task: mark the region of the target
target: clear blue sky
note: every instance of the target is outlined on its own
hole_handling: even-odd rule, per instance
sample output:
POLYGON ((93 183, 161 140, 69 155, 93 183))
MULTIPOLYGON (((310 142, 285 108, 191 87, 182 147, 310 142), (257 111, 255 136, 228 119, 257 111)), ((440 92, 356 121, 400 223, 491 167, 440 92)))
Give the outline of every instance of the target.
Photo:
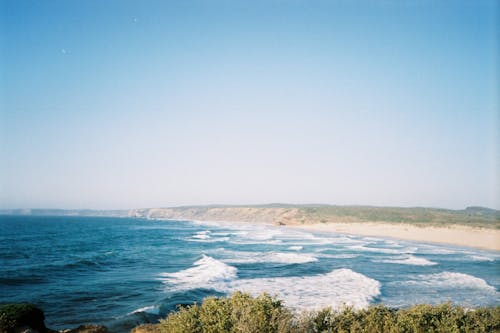
POLYGON ((11 1, 1 0, 0 35, 0 208, 126 208, 216 203, 245 204, 277 202, 455 207, 478 205, 499 208, 498 65, 499 2, 495 1, 394 1, 218 0, 188 1, 11 1))

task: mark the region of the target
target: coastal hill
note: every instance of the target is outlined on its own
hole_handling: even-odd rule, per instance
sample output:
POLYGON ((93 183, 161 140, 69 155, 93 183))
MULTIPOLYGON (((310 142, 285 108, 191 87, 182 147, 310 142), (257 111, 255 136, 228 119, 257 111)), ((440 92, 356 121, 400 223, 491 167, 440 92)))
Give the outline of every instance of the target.
POLYGON ((455 210, 435 208, 413 207, 409 208, 401 207, 349 206, 324 205, 320 204, 302 205, 276 204, 268 204, 266 205, 220 205, 133 209, 129 210, 88 210, 38 209, 22 209, 0 210, 1 215, 40 215, 63 216, 98 216, 152 218, 184 220, 222 221, 245 222, 257 222, 270 223, 278 225, 301 225, 339 223, 355 223, 372 222, 396 224, 410 224, 421 227, 430 226, 441 227, 455 225, 479 228, 500 229, 500 210, 481 207, 468 207, 462 210, 455 210))
POLYGON ((262 222, 280 225, 300 225, 311 224, 379 222, 400 224, 404 223, 420 226, 433 226, 462 225, 472 227, 500 229, 500 211, 492 209, 479 207, 469 207, 463 210, 454 210, 431 208, 412 208, 390 207, 355 206, 307 205, 295 205, 271 204, 269 205, 247 206, 191 206, 166 208, 137 209, 129 211, 129 216, 136 217, 190 220, 223 221, 254 222, 262 222))

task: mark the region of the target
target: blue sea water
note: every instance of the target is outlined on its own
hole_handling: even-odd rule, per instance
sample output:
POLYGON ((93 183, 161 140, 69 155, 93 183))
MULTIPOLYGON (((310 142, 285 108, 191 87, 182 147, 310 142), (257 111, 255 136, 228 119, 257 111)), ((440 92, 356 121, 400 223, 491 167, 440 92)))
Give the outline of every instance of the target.
POLYGON ((125 332, 137 324, 164 316, 181 304, 191 304, 211 295, 225 295, 237 290, 258 294, 263 291, 277 295, 292 309, 317 309, 325 306, 340 307, 344 304, 360 307, 380 303, 395 307, 405 307, 420 303, 439 303, 448 301, 468 307, 500 305, 500 252, 411 242, 389 239, 310 232, 273 226, 241 224, 150 220, 133 218, 17 216, 0 216, 0 303, 19 302, 33 302, 45 310, 47 326, 57 329, 72 327, 85 323, 98 323, 107 325, 117 332, 125 332))

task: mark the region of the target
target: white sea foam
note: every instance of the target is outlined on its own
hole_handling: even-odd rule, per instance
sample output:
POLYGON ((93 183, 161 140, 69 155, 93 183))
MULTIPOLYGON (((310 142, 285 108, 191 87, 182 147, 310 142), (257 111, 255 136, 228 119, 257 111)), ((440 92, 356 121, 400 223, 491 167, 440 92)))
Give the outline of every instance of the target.
POLYGON ((207 221, 195 220, 191 220, 190 222, 197 225, 208 226, 213 227, 217 227, 221 226, 222 223, 218 221, 207 221))
POLYGON ((495 259, 494 258, 482 255, 471 255, 467 257, 474 261, 495 261, 495 259))
POLYGON ((374 260, 372 261, 376 262, 389 263, 398 264, 409 265, 424 266, 428 266, 437 265, 437 263, 422 257, 417 257, 413 255, 402 255, 404 256, 394 257, 390 259, 374 260))
POLYGON ((482 279, 474 276, 462 273, 452 272, 445 271, 437 274, 419 275, 413 280, 407 281, 406 284, 444 289, 479 289, 491 292, 496 292, 495 288, 482 279))
POLYGON ((385 240, 381 238, 369 237, 363 237, 363 239, 371 242, 380 242, 385 241, 385 240))
POLYGON ((207 233, 196 233, 196 234, 189 238, 183 239, 190 242, 214 243, 217 242, 222 242, 229 241, 231 237, 212 237, 207 233))
POLYGON ((317 258, 310 254, 304 254, 284 252, 254 252, 232 251, 226 251, 225 255, 230 257, 221 260, 227 263, 266 263, 264 262, 272 263, 295 264, 299 264, 318 261, 317 258))
POLYGON ((200 288, 210 288, 211 283, 215 283, 234 279, 237 275, 237 269, 233 267, 206 255, 202 255, 202 258, 193 263, 193 267, 178 272, 170 273, 160 273, 161 279, 164 283, 168 284, 170 288, 181 290, 200 288))
POLYGON ((385 245, 391 247, 402 247, 402 246, 399 242, 391 240, 384 240, 385 245))
POLYGON ((230 236, 231 234, 227 232, 212 232, 210 233, 214 236, 230 236))
POLYGON ((196 234, 192 236, 192 238, 199 239, 209 239, 212 237, 209 235, 210 231, 206 230, 208 231, 200 231, 196 233, 196 234))
POLYGON ((448 248, 442 246, 428 245, 420 245, 419 252, 419 253, 428 254, 450 254, 463 253, 463 251, 458 251, 454 249, 448 248))
POLYGON ((286 229, 287 233, 280 236, 280 238, 289 241, 293 241, 294 245, 356 245, 362 245, 371 244, 368 241, 361 239, 354 238, 349 236, 341 235, 331 236, 333 235, 320 235, 320 236, 305 232, 299 232, 294 230, 290 230, 286 229))
POLYGON ((287 248, 290 250, 297 251, 299 251, 303 249, 303 246, 291 246, 287 248))
POLYGON ((251 239, 232 239, 228 242, 232 244, 242 245, 246 245, 263 244, 269 245, 276 244, 283 244, 282 240, 278 239, 259 240, 251 239))
POLYGON ((346 247, 351 250, 357 251, 368 252, 380 253, 389 254, 405 254, 414 253, 418 250, 417 249, 416 247, 408 247, 399 249, 389 248, 381 248, 369 247, 362 245, 355 245, 351 246, 346 247))
POLYGON ((235 280, 236 274, 236 268, 224 264, 208 256, 204 257, 195 263, 195 267, 175 273, 163 273, 163 282, 169 285, 169 290, 182 290, 200 288, 209 288, 219 291, 229 293, 236 291, 242 291, 257 295, 263 292, 275 294, 291 308, 314 310, 329 306, 333 308, 339 308, 346 305, 361 308, 368 306, 371 300, 380 294, 380 282, 348 269, 338 269, 326 274, 301 277, 284 277, 262 278, 235 280))
POLYGON ((268 226, 264 226, 258 225, 254 229, 248 230, 243 229, 233 234, 236 237, 231 239, 231 243, 238 244, 279 244, 283 241, 278 237, 284 233, 279 229, 273 228, 268 226))
POLYGON ((231 239, 231 243, 238 244, 280 244, 284 242, 296 246, 309 245, 330 244, 334 244, 334 238, 330 237, 319 237, 308 232, 291 229, 278 228, 274 226, 264 225, 257 225, 249 226, 239 225, 237 228, 238 232, 230 233, 235 237, 231 239))
POLYGON ((318 257, 322 258, 341 259, 348 259, 355 258, 359 256, 359 254, 319 254, 318 257))
POLYGON ((152 314, 159 315, 160 308, 157 306, 153 305, 151 306, 147 306, 140 308, 137 309, 127 314, 127 315, 131 315, 137 313, 139 313, 143 312, 152 314))
POLYGON ((348 269, 338 269, 329 273, 311 276, 299 277, 287 277, 265 278, 247 279, 230 281, 226 286, 226 291, 233 291, 240 290, 248 292, 255 295, 265 292, 272 294, 277 294, 279 298, 284 300, 285 304, 290 307, 296 309, 302 309, 315 310, 329 306, 333 308, 339 308, 345 305, 361 308, 368 306, 371 300, 380 294, 380 282, 348 269))

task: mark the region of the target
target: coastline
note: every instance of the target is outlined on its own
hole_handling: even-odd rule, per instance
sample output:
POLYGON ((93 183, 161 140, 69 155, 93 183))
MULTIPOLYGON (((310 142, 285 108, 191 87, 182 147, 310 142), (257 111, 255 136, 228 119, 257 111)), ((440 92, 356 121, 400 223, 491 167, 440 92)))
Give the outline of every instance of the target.
POLYGON ((500 251, 500 230, 495 229, 477 228, 459 225, 452 225, 448 227, 438 227, 432 226, 420 227, 407 224, 397 224, 378 222, 364 222, 360 223, 334 223, 296 224, 287 224, 286 227, 301 229, 309 231, 339 233, 366 236, 374 236, 414 241, 462 246, 489 250, 500 251))
MULTIPOLYGON (((451 225, 442 227, 434 226, 417 226, 405 223, 369 222, 330 222, 328 223, 307 223, 303 224, 291 223, 278 225, 281 227, 303 230, 313 232, 337 233, 350 235, 379 237, 419 242, 460 246, 486 250, 500 251, 500 230, 487 228, 478 228, 461 225, 451 225)), ((229 225, 256 225, 279 226, 275 223, 254 221, 250 222, 238 220, 202 220, 204 219, 192 220, 186 219, 185 221, 200 223, 221 223, 229 225)), ((171 220, 178 221, 177 219, 158 219, 161 220, 171 220)))

